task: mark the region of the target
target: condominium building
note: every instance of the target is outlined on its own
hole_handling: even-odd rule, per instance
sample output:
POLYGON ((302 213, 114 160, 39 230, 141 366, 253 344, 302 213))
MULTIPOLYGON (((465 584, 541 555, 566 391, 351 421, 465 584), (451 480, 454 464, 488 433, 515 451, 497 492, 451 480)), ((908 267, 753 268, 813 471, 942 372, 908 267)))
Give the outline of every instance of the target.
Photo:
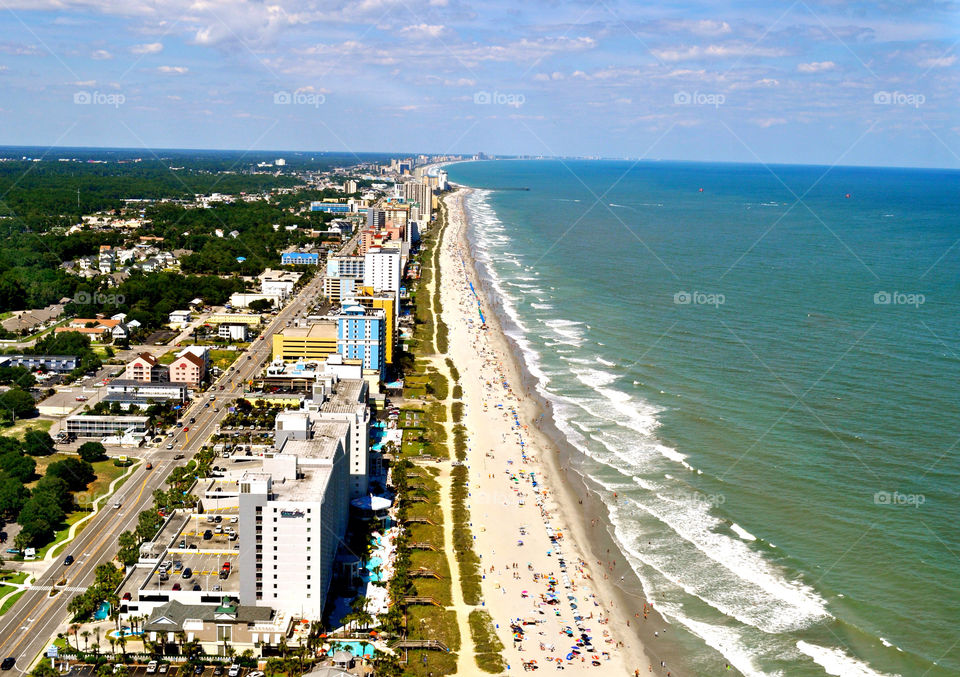
POLYGON ((349 509, 347 441, 350 427, 346 422, 317 423, 309 440, 286 440, 278 453, 265 455, 261 470, 244 473, 239 481, 239 538, 243 544, 238 557, 240 604, 245 605, 269 606, 287 610, 304 618, 321 619, 323 613, 337 551, 345 534, 349 509))
POLYGON ((394 249, 380 248, 370 250, 365 254, 363 282, 363 286, 372 288, 375 292, 390 291, 397 295, 401 285, 400 280, 402 271, 400 250, 394 249))
POLYGON ((416 204, 418 208, 419 216, 422 220, 430 221, 432 214, 432 208, 433 192, 430 186, 420 182, 415 181, 401 184, 398 187, 400 196, 403 197, 408 204, 416 204))
POLYGON ((397 312, 398 308, 396 295, 392 292, 376 292, 370 287, 359 287, 351 293, 343 292, 341 300, 345 305, 358 305, 368 308, 382 309, 384 313, 385 325, 385 348, 384 359, 386 364, 393 364, 394 350, 396 343, 397 312))
POLYGON ((365 369, 377 370, 383 376, 384 372, 386 345, 386 323, 385 312, 381 309, 366 309, 358 305, 344 306, 337 318, 337 351, 346 359, 356 359, 361 361, 365 369))
POLYGON ((320 261, 320 257, 319 253, 313 252, 301 252, 296 251, 281 254, 281 264, 286 265, 319 265, 320 261))

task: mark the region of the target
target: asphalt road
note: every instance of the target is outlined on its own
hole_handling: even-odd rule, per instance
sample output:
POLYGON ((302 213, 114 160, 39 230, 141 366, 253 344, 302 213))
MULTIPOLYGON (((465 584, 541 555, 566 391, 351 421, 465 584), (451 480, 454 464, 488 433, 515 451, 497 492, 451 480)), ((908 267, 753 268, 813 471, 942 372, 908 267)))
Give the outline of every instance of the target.
POLYGON ((229 401, 243 396, 243 383, 257 374, 270 356, 272 334, 310 306, 322 289, 323 276, 319 273, 288 305, 279 312, 261 335, 204 396, 198 397, 182 417, 189 432, 178 431, 174 439, 174 450, 167 450, 168 437, 158 446, 148 445, 134 452, 145 460, 80 534, 0 619, 0 659, 10 656, 16 657, 16 665, 10 673, 23 674, 52 641, 60 625, 68 620, 67 604, 76 593, 74 588, 85 589, 94 581, 95 567, 115 557, 118 536, 124 531, 135 527, 139 513, 152 506, 152 491, 162 486, 173 468, 186 462, 203 444, 214 431, 219 421, 227 412, 229 401), (66 588, 51 598, 50 587, 66 576, 66 588), (70 566, 64 566, 63 557, 72 554, 76 561, 70 566), (172 460, 175 454, 184 454, 186 458, 180 461, 172 460), (153 463, 153 470, 145 470, 146 462, 153 463), (216 400, 210 403, 209 394, 216 394, 216 400), (196 424, 185 423, 192 417, 196 418, 196 424), (119 510, 112 507, 117 502, 121 503, 119 510), (221 384, 225 385, 224 391, 218 390, 221 384))

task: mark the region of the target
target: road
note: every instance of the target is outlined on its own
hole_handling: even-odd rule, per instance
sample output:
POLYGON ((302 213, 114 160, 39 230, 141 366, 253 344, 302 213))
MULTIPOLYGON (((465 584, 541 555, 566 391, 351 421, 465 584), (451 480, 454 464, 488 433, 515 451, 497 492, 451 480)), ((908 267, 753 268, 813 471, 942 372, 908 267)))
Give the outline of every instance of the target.
POLYGON ((198 396, 185 413, 182 420, 189 431, 179 430, 173 439, 174 449, 167 450, 168 438, 158 446, 148 445, 135 452, 145 460, 79 535, 6 613, 0 617, 0 657, 14 656, 17 663, 12 672, 25 672, 68 619, 67 604, 76 593, 73 589, 86 589, 93 581, 96 566, 115 557, 118 537, 124 531, 135 527, 139 513, 152 506, 152 492, 162 486, 173 468, 184 463, 203 445, 227 411, 225 404, 243 395, 243 383, 257 374, 270 356, 272 334, 311 306, 322 289, 323 277, 319 272, 273 319, 261 335, 204 396, 198 396), (67 589, 51 597, 49 588, 65 576, 67 589), (63 565, 63 556, 72 554, 76 561, 69 567, 63 565), (175 454, 185 454, 183 461, 174 461, 175 454), (145 470, 146 462, 153 463, 153 470, 145 470), (215 395, 216 401, 210 402, 209 395, 215 395), (111 507, 120 501, 120 509, 111 507), (187 423, 192 416, 197 423, 187 423))

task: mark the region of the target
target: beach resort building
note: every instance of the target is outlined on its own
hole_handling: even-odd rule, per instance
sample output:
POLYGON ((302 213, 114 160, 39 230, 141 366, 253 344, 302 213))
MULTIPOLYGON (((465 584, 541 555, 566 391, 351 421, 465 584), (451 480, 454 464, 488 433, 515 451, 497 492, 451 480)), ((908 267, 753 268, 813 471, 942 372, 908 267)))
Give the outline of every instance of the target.
POLYGON ((350 305, 344 307, 336 318, 337 326, 337 352, 346 359, 360 360, 364 368, 377 371, 382 377, 384 373, 386 346, 386 320, 384 310, 375 308, 367 309, 358 305, 350 305))

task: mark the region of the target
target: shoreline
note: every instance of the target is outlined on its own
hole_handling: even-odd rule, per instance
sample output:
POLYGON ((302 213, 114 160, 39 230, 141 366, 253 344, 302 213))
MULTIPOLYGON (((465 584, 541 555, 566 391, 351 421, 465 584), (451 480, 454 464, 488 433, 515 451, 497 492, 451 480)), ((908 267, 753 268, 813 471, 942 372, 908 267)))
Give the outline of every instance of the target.
MULTIPOLYGON (((550 492, 551 521, 555 527, 571 534, 562 544, 580 560, 599 609, 604 612, 615 643, 619 645, 618 674, 693 674, 684 664, 681 650, 662 635, 671 627, 651 606, 644 607, 645 596, 638 579, 608 531, 608 513, 598 494, 589 489, 588 479, 577 470, 577 451, 569 446, 554 425, 550 403, 536 392, 536 379, 520 366, 523 362, 519 347, 502 329, 504 321, 510 321, 498 303, 491 303, 492 294, 482 268, 474 258, 467 232, 471 226, 463 202, 473 189, 457 186, 457 190, 443 199, 448 209, 448 223, 441 250, 442 288, 452 284, 462 288, 465 282, 452 276, 464 274, 453 257, 455 251, 462 255, 466 274, 473 283, 482 304, 487 325, 486 338, 499 356, 506 380, 521 386, 513 391, 519 394, 516 411, 532 450, 544 452, 532 465, 542 466, 537 474, 550 492), (603 562, 618 562, 610 571, 603 562), (615 584, 617 574, 623 577, 620 585, 615 584)), ((444 319, 450 328, 452 352, 457 348, 455 322, 450 322, 452 297, 442 291, 444 319)), ((481 488, 492 477, 482 478, 476 467, 478 450, 471 449, 471 488, 481 488)), ((498 587, 484 579, 484 598, 490 600, 498 587)), ((473 509, 470 517, 479 524, 483 516, 473 509)), ((507 619, 494 614, 494 620, 502 628, 507 619)), ((501 636, 505 646, 509 645, 509 636, 501 636)), ((466 379, 464 385, 465 400, 469 394, 466 379)), ((477 534, 478 546, 486 540, 477 534)), ((478 547, 478 553, 489 552, 478 547)), ((475 427, 467 425, 472 434, 475 427)))

